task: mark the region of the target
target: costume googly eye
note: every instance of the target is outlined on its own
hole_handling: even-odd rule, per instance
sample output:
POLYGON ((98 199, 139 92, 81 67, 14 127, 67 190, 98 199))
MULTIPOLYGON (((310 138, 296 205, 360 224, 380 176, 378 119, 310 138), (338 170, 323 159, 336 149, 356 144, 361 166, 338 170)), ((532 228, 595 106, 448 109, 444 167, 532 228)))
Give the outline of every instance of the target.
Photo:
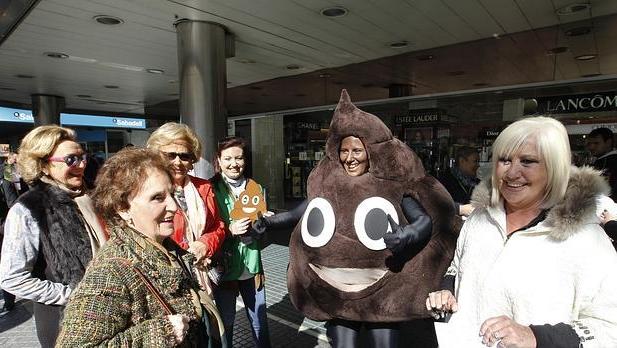
POLYGON ((252 200, 252 204, 254 205, 258 205, 260 200, 259 196, 253 196, 252 200))
POLYGON ((241 199, 241 201, 243 205, 247 205, 249 201, 249 199, 248 195, 243 195, 241 199))
POLYGON ((310 201, 303 216, 301 224, 301 235, 304 242, 307 246, 316 248, 321 247, 328 243, 334 234, 335 226, 335 217, 333 209, 330 203, 326 200, 320 197, 316 197, 310 201))
POLYGON ((381 197, 370 197, 361 202, 356 209, 354 217, 354 223, 355 231, 361 243, 371 250, 384 250, 386 247, 383 237, 386 233, 393 232, 387 218, 388 213, 398 225, 398 215, 394 206, 387 200, 381 197))

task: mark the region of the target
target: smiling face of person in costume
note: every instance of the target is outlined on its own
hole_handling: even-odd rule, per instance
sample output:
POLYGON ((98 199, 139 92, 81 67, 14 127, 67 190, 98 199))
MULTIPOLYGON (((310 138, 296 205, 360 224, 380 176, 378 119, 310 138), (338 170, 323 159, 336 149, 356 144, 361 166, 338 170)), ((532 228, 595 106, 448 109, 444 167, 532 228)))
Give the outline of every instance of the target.
POLYGON ((341 141, 341 145, 339 151, 339 157, 340 161, 348 175, 353 176, 359 176, 364 174, 367 172, 369 167, 368 156, 365 146, 360 139, 354 136, 347 136, 341 141))

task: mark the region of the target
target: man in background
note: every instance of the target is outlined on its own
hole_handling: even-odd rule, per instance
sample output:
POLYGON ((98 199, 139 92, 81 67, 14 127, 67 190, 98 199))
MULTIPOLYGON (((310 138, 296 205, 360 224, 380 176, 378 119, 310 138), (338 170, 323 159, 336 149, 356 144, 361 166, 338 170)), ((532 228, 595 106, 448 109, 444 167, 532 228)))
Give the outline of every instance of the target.
POLYGON ((593 167, 602 171, 604 176, 607 177, 611 190, 611 194, 610 196, 614 201, 617 197, 617 152, 613 148, 613 133, 610 129, 602 127, 592 130, 587 137, 587 148, 596 159, 593 164, 593 167))
POLYGON ((473 210, 470 200, 471 196, 473 190, 480 180, 476 177, 479 166, 479 155, 477 149, 473 147, 459 147, 456 153, 456 162, 455 166, 448 170, 438 179, 445 187, 452 197, 455 203, 455 211, 461 216, 468 216, 473 210))

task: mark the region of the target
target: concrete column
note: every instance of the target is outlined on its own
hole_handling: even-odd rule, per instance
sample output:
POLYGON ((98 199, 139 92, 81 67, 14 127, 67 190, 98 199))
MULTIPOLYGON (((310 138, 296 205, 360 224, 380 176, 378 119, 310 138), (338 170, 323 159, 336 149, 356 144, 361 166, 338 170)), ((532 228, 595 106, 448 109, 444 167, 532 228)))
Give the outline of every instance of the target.
POLYGON ((285 158, 284 135, 284 124, 282 115, 263 117, 253 119, 251 123, 251 133, 252 161, 253 177, 266 189, 268 205, 268 209, 280 209, 284 208, 284 178, 285 158))
MULTIPOLYGON (((202 157, 210 163, 213 158, 218 140, 226 136, 227 116, 225 103, 226 95, 226 53, 231 50, 226 45, 226 30, 222 25, 211 22, 182 19, 175 23, 177 34, 180 91, 179 106, 180 122, 186 124, 194 130, 201 140, 203 145, 202 157)), ((202 177, 210 177, 213 173, 210 165, 195 166, 195 175, 202 177)))
POLYGON ((32 102, 32 108, 35 127, 41 125, 60 124, 60 114, 64 107, 65 101, 63 97, 51 95, 39 94, 31 94, 32 102))

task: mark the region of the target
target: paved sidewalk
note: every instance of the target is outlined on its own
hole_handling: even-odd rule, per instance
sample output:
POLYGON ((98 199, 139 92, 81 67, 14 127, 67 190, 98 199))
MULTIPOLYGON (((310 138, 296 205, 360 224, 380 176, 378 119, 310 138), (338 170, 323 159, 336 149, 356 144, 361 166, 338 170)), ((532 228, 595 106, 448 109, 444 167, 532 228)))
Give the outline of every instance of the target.
MULTIPOLYGON (((296 310, 290 302, 287 292, 286 281, 286 272, 288 261, 288 247, 272 243, 263 250, 262 257, 266 275, 266 293, 271 341, 274 347, 315 348, 313 347, 326 348, 330 347, 325 336, 325 330, 322 323, 309 320, 296 310)), ((18 301, 14 310, 0 317, 0 347, 7 347, 30 348, 40 347, 37 340, 32 313, 32 304, 28 301, 18 301)), ((234 331, 234 348, 254 347, 253 342, 247 319, 240 296, 237 305, 236 321, 234 331)))

